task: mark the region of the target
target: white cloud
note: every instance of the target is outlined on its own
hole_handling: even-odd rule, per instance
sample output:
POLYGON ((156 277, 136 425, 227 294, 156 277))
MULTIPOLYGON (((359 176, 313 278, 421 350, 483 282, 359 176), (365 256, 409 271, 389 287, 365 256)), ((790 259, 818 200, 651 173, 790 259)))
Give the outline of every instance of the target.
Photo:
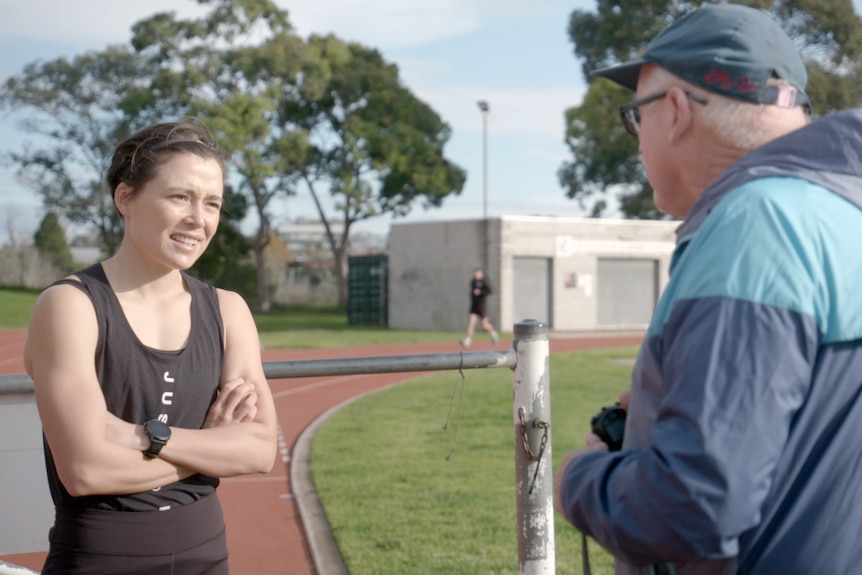
MULTIPOLYGON (((343 39, 356 41, 383 50, 420 45, 470 32, 478 28, 482 23, 502 12, 509 13, 542 12, 562 4, 562 0, 542 0, 526 4, 519 0, 275 0, 277 4, 289 12, 289 19, 301 35, 334 33, 343 39)), ((172 11, 183 18, 205 13, 208 8, 190 0, 0 0, 0 36, 7 38, 29 38, 83 46, 99 49, 110 43, 121 43, 129 40, 131 25, 158 12, 172 11)))
POLYGON ((0 0, 0 37, 29 38, 87 46, 92 49, 103 49, 105 44, 127 42, 130 38, 131 25, 158 12, 173 11, 180 17, 187 17, 206 12, 193 1, 175 0, 112 0, 0 0))
POLYGON ((490 130, 497 134, 519 135, 534 134, 559 140, 564 123, 563 114, 565 109, 580 104, 587 88, 580 84, 543 88, 517 88, 445 85, 423 80, 419 82, 406 82, 413 92, 429 104, 455 131, 463 133, 474 133, 482 131, 481 114, 477 102, 481 100, 488 101, 490 108, 488 120, 490 130))
POLYGON ((291 21, 301 35, 306 36, 311 32, 320 33, 332 32, 344 39, 357 41, 383 50, 395 48, 415 46, 467 33, 494 19, 526 17, 530 15, 570 11, 575 8, 590 9, 594 0, 534 0, 530 2, 523 0, 327 0, 312 2, 305 0, 276 0, 280 5, 288 9, 291 21))
POLYGON ((291 21, 301 35, 306 36, 311 32, 323 34, 334 33, 345 40, 353 40, 382 49, 418 45, 468 32, 478 26, 481 6, 485 0, 362 0, 288 1, 282 0, 278 3, 288 9, 291 21))
MULTIPOLYGON (((355 40, 382 48, 411 46, 467 32, 478 26, 481 8, 488 5, 491 0, 275 0, 278 5, 288 10, 290 20, 301 34, 333 32, 346 39, 355 40)), ((204 13, 209 9, 190 0, 0 0, 0 36, 50 39, 61 43, 86 44, 101 48, 105 42, 114 43, 128 41, 130 25, 157 12, 172 11, 182 18, 204 13)))

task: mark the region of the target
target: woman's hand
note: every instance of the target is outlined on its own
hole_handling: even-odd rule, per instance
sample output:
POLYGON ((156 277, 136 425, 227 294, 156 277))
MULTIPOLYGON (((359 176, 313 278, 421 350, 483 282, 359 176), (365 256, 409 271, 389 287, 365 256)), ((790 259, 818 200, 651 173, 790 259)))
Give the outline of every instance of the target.
POLYGON ((241 378, 235 378, 225 383, 219 391, 217 399, 210 408, 203 426, 204 429, 218 427, 234 423, 254 421, 257 414, 257 401, 258 397, 253 384, 241 378))

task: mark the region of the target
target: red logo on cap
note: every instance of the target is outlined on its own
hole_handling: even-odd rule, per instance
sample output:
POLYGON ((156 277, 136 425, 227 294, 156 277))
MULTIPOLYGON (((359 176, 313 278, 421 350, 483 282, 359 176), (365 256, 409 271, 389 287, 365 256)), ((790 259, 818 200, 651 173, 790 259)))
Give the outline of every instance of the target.
POLYGON ((725 90, 730 90, 732 82, 729 73, 723 70, 717 70, 713 69, 704 76, 704 81, 708 84, 720 84, 721 88, 725 90))
POLYGON ((739 92, 749 92, 756 91, 760 88, 752 83, 751 78, 747 76, 743 76, 736 81, 736 90, 739 92))
POLYGON ((756 91, 760 88, 754 84, 749 76, 743 76, 737 79, 732 79, 731 75, 725 70, 713 69, 704 76, 704 81, 708 84, 718 84, 722 90, 726 91, 743 92, 749 92, 756 91))

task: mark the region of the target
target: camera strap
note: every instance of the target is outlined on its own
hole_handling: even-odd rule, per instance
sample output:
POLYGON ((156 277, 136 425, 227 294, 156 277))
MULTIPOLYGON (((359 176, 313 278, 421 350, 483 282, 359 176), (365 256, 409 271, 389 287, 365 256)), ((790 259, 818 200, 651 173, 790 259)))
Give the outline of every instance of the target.
POLYGON ((582 567, 583 575, 591 575, 591 570, 588 553, 588 547, 587 536, 583 532, 581 533, 582 539, 582 567))

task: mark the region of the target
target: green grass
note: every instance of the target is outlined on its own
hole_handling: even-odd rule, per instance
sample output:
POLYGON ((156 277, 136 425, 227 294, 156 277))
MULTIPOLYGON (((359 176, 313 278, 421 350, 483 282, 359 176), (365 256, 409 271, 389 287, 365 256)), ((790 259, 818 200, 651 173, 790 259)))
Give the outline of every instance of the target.
MULTIPOLYGON (((454 342, 463 337, 463 332, 439 332, 391 330, 383 326, 363 326, 349 325, 346 310, 336 307, 279 307, 274 312, 254 315, 263 345, 268 349, 303 348, 327 348, 366 345, 381 345, 399 343, 418 343, 448 341, 454 342)), ((9 288, 0 288, 0 329, 27 329, 31 309, 40 291, 9 288)))
MULTIPOLYGON (((325 348, 415 343, 451 342, 455 343, 464 336, 463 332, 443 332, 391 330, 385 327, 361 326, 347 326, 340 330, 332 329, 288 329, 281 331, 261 332, 261 341, 267 349, 282 349, 325 348)), ((502 339, 507 336, 501 334, 502 339)))
POLYGON ((0 329, 25 329, 29 323, 30 313, 33 306, 40 291, 14 288, 0 288, 0 329))
POLYGON ((268 314, 255 314, 255 319, 263 345, 269 349, 300 348, 326 348, 365 345, 380 345, 400 343, 421 343, 445 341, 455 342, 463 336, 463 332, 443 332, 392 330, 384 326, 349 325, 346 309, 336 307, 300 307, 280 307, 268 314))
POLYGON ((289 329, 305 330, 314 329, 324 331, 344 329, 348 327, 346 310, 342 308, 331 306, 309 307, 305 306, 276 306, 271 313, 263 314, 256 314, 255 318, 259 331, 264 334, 280 332, 289 329))
MULTIPOLYGON (((467 371, 457 445, 449 462, 445 460, 455 440, 456 421, 451 421, 447 432, 442 429, 458 377, 456 373, 438 373, 368 396, 340 410, 324 425, 315 438, 312 457, 315 484, 351 575, 518 574, 511 373, 507 369, 467 371)), ((614 402, 620 389, 628 386, 631 367, 609 360, 613 358, 633 358, 637 350, 628 348, 563 354, 551 357, 552 435, 554 470, 568 450, 581 446, 592 416, 603 406, 614 402)), ((580 539, 574 528, 556 516, 556 573, 560 575, 581 573, 580 539)), ((612 558, 592 542, 589 550, 595 575, 613 574, 612 558)))

